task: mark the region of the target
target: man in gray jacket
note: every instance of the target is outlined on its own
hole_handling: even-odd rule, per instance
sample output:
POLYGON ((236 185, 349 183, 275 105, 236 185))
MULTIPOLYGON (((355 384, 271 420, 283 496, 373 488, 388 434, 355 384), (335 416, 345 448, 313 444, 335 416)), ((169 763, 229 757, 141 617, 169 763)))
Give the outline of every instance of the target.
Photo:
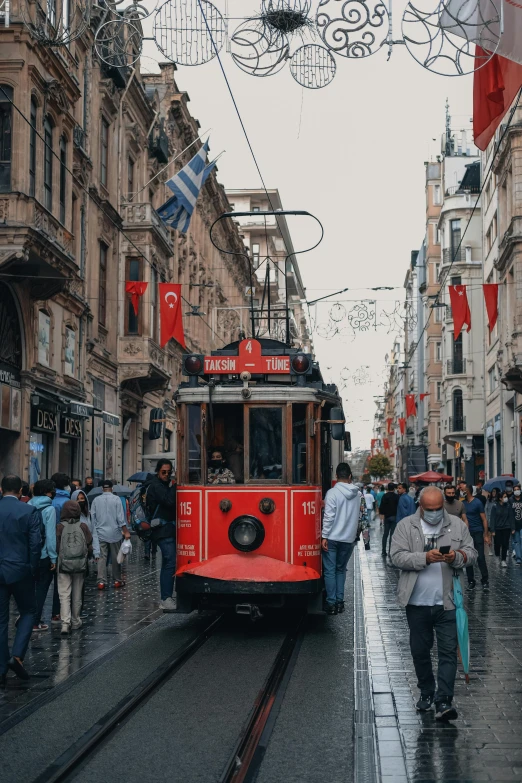
POLYGON ((467 527, 458 517, 445 512, 443 492, 435 487, 427 487, 420 493, 420 504, 417 512, 398 523, 392 540, 391 551, 392 564, 401 570, 398 588, 398 602, 405 607, 410 633, 410 646, 421 695, 416 708, 423 712, 429 710, 435 701, 436 719, 445 721, 457 719, 458 713, 452 704, 457 668, 457 639, 456 612, 453 600, 453 575, 476 562, 477 554, 467 527), (434 631, 437 639, 438 668, 436 689, 431 658, 434 631))
POLYGON ((112 562, 112 572, 115 588, 121 588, 125 584, 122 578, 120 565, 117 561, 117 557, 122 541, 122 534, 126 539, 130 539, 131 534, 126 525, 121 500, 112 491, 113 484, 111 480, 105 479, 102 484, 103 493, 95 497, 91 507, 91 518, 99 540, 98 579, 97 587, 100 591, 106 588, 107 580, 107 560, 110 551, 112 562))
POLYGON ((332 615, 344 612, 344 592, 347 566, 352 553, 357 533, 359 517, 361 494, 357 486, 353 484, 352 473, 349 465, 341 462, 336 469, 337 484, 326 493, 322 530, 323 567, 326 593, 326 613, 332 615))

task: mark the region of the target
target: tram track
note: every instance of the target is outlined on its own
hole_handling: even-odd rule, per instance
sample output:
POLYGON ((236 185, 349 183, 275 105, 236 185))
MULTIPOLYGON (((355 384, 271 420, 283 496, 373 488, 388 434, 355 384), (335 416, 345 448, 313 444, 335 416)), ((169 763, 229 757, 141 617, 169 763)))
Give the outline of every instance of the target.
MULTIPOLYGON (((121 729, 131 720, 137 717, 146 703, 163 689, 174 676, 223 626, 224 615, 220 615, 206 626, 196 637, 186 643, 158 667, 105 714, 36 777, 32 779, 32 783, 58 783, 75 779, 89 769, 89 765, 102 750, 116 740, 121 729)), ((267 675, 241 728, 231 752, 222 770, 209 771, 209 778, 224 783, 255 783, 289 682, 297 660, 306 629, 306 614, 297 617, 291 624, 278 648, 267 675)), ((212 660, 208 659, 205 665, 212 667, 212 660)))

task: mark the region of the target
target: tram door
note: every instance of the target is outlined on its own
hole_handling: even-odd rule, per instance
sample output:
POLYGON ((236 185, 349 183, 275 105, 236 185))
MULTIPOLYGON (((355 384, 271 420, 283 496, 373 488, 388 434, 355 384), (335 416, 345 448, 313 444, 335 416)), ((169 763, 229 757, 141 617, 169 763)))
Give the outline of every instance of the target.
POLYGON ((321 485, 323 498, 328 490, 332 487, 332 478, 333 474, 332 457, 331 440, 329 426, 325 425, 321 425, 319 428, 320 430, 321 446, 320 456, 321 466, 321 485))

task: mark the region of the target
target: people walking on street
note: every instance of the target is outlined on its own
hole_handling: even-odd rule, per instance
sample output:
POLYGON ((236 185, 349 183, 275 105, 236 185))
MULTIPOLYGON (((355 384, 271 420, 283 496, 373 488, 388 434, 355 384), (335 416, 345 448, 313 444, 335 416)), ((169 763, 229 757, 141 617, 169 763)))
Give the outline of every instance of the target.
POLYGON ((8 669, 12 670, 19 679, 27 680, 29 675, 23 664, 24 659, 32 633, 36 608, 35 579, 40 563, 42 544, 42 518, 38 509, 31 505, 20 502, 23 481, 17 476, 9 474, 3 477, 1 482, 2 498, 0 502, 0 688, 6 687, 8 669), (9 652, 8 636, 9 606, 11 597, 13 597, 20 615, 13 644, 9 652))
POLYGON ((94 489, 94 481, 92 477, 88 475, 85 479, 85 483, 82 489, 86 495, 93 489, 94 489))
POLYGON ((456 498, 456 488, 451 484, 447 484, 444 488, 444 507, 448 514, 459 517, 461 519, 466 522, 463 503, 461 500, 456 498))
POLYGON ((512 505, 509 501, 509 497, 506 490, 500 494, 499 502, 493 505, 490 516, 489 529, 494 542, 494 551, 496 556, 500 558, 500 566, 507 569, 507 554, 509 546, 510 537, 515 527, 515 517, 512 505))
POLYGON ((367 515, 368 520, 371 524, 374 518, 374 512, 375 498, 373 494, 367 486, 364 492, 364 500, 366 505, 367 515))
POLYGON ((91 517, 99 540, 98 579, 97 585, 99 590, 105 589, 107 585, 107 560, 110 551, 111 559, 113 584, 116 589, 124 586, 120 565, 117 561, 117 557, 122 541, 122 536, 130 540, 131 534, 127 527, 122 504, 120 498, 112 493, 113 484, 111 480, 105 479, 102 483, 102 494, 95 497, 91 507, 91 517))
MULTIPOLYGON (((486 501, 484 509, 488 525, 488 531, 490 526, 491 513, 494 505, 498 503, 499 497, 499 491, 495 486, 490 492, 486 501)), ((494 556, 494 548, 491 542, 488 546, 489 552, 489 556, 494 556)))
POLYGON ((396 521, 397 523, 404 518, 415 513, 416 509, 415 499, 409 494, 409 488, 407 483, 399 483, 397 487, 397 493, 399 498, 396 517, 396 521))
POLYGON ((159 546, 162 556, 160 575, 160 606, 164 612, 175 612, 176 606, 173 596, 176 565, 176 484, 171 484, 173 472, 173 464, 168 458, 159 459, 156 465, 156 474, 148 486, 146 499, 148 512, 152 520, 151 527, 151 543, 159 546))
POLYGON ((514 485, 513 499, 511 503, 513 511, 514 524, 512 532, 513 536, 513 544, 515 549, 516 565, 522 565, 522 489, 520 484, 514 485))
MULTIPOLYGON (((487 520, 482 503, 478 498, 472 496, 472 485, 466 485, 467 489, 467 499, 463 501, 464 511, 468 524, 470 534, 473 540, 473 545, 477 552, 478 556, 477 560, 481 575, 481 581, 483 589, 489 590, 489 575, 485 555, 485 544, 489 544, 491 540, 488 530, 488 525, 487 520)), ((466 571, 468 582, 468 589, 473 590, 476 586, 473 564, 466 567, 466 571)))
POLYGON ((87 569, 88 557, 92 552, 92 536, 88 527, 85 522, 81 522, 81 509, 77 502, 70 500, 63 505, 61 512, 61 518, 56 530, 58 557, 58 587, 60 599, 61 633, 65 635, 81 627, 82 623, 80 616, 83 586, 87 569))
POLYGON ((485 508, 485 506, 487 501, 487 497, 483 491, 484 482, 479 479, 476 484, 475 489, 475 494, 474 496, 478 498, 482 503, 485 508))
POLYGON ((64 473, 54 473, 51 478, 55 485, 55 495, 53 499, 53 505, 57 510, 57 523, 59 521, 61 510, 66 501, 70 500, 71 494, 70 479, 68 475, 64 473))
POLYGON ((380 485, 376 494, 376 503, 375 507, 376 509, 376 513, 378 513, 379 506, 381 501, 384 496, 385 492, 383 487, 384 486, 380 485))
POLYGON ((391 562, 401 570, 398 587, 398 601, 405 609, 410 632, 410 646, 420 693, 416 709, 426 713, 435 702, 437 720, 445 721, 457 719, 458 713, 452 703, 457 669, 457 634, 456 611, 453 599, 453 574, 467 565, 472 567, 478 555, 467 527, 461 520, 445 512, 443 492, 436 487, 431 486, 421 490, 419 508, 415 514, 399 522, 394 534, 391 547, 391 562), (437 641, 438 669, 436 683, 434 677, 431 656, 434 634, 437 641), (449 550, 446 555, 441 553, 442 546, 449 550))
POLYGON ((79 504, 81 512, 80 521, 86 524, 92 536, 92 541, 93 557, 97 560, 100 556, 100 545, 97 531, 90 512, 90 505, 86 493, 82 490, 78 490, 72 493, 71 499, 79 504))
POLYGON ((389 483, 387 487, 387 491, 381 500, 379 507, 379 512, 384 525, 382 541, 382 556, 386 558, 396 524, 396 519, 399 497, 395 491, 395 483, 389 483))
POLYGON ((347 567, 357 535, 361 502, 361 493, 354 483, 350 466, 346 463, 339 463, 336 469, 337 484, 326 493, 322 530, 322 554, 324 578, 326 593, 326 614, 333 615, 344 612, 344 593, 347 567))
POLYGON ((28 504, 38 509, 42 517, 45 535, 42 544, 41 553, 35 585, 36 597, 36 611, 33 626, 33 631, 44 631, 49 629, 48 624, 42 622, 43 609, 50 585, 53 580, 57 560, 56 537, 56 510, 51 503, 55 492, 54 482, 48 479, 43 479, 36 482, 33 489, 33 497, 28 504))

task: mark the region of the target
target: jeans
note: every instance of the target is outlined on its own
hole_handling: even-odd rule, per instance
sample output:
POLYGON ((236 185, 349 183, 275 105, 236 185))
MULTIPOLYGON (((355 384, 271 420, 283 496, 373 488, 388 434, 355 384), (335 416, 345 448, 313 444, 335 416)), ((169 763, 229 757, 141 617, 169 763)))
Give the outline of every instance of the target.
POLYGON ((506 561, 511 531, 508 527, 508 529, 504 529, 496 530, 493 538, 494 544, 494 551, 496 556, 501 556, 501 560, 506 561))
POLYGON ((384 530, 382 540, 382 554, 386 555, 389 551, 391 547, 391 542, 396 525, 395 518, 384 518, 384 530), (387 542, 389 537, 389 543, 387 542))
POLYGON ((17 606, 20 616, 16 631, 14 642, 11 651, 11 656, 24 659, 31 637, 36 609, 35 585, 32 575, 20 581, 9 584, 0 582, 0 675, 6 674, 10 656, 8 644, 8 627, 10 598, 13 597, 17 606))
POLYGON ((513 539, 514 547, 516 555, 516 562, 521 564, 522 560, 522 530, 517 530, 514 535, 513 539))
POLYGON ((452 701, 457 668, 457 637, 456 610, 445 610, 443 606, 420 606, 408 605, 405 610, 410 631, 410 646, 419 687, 421 694, 431 695, 436 693, 435 702, 452 701), (435 632, 437 640, 438 667, 436 688, 431 659, 431 652, 435 632))
MULTIPOLYGON (((473 540, 474 546, 478 554, 478 564, 481 574, 481 579, 483 585, 489 581, 489 577, 484 548, 484 535, 482 531, 470 531, 470 534, 473 540)), ((475 582, 474 571, 474 566, 470 566, 466 568, 468 583, 475 582)))
POLYGON ((112 577, 114 581, 121 581, 121 566, 117 561, 117 556, 122 542, 110 543, 100 541, 100 556, 98 562, 98 569, 97 576, 98 582, 107 583, 107 568, 109 555, 111 555, 112 563, 112 577))
POLYGON ((50 585, 53 580, 54 572, 50 570, 51 562, 49 557, 45 557, 40 559, 38 570, 37 579, 35 584, 36 600, 36 612, 33 624, 38 625, 41 621, 42 614, 45 602, 50 585))
POLYGON ((176 545, 174 536, 156 541, 162 554, 162 560, 160 574, 160 588, 161 600, 172 597, 174 588, 174 575, 176 567, 176 545))
POLYGON ((344 600, 344 593, 347 567, 354 547, 354 543, 340 542, 328 539, 328 551, 322 551, 323 569, 326 593, 326 601, 328 605, 334 605, 344 600))

